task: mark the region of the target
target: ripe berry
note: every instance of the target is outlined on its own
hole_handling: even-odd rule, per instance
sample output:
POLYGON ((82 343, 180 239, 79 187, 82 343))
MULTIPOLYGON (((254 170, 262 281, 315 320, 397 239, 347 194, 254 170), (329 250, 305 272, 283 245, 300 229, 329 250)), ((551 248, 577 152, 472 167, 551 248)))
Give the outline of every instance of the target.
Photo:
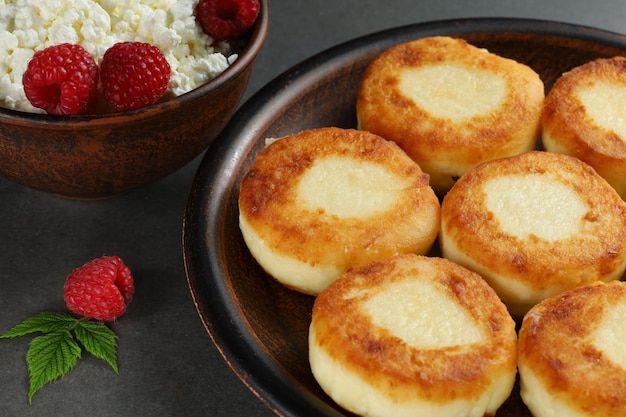
POLYGON ((196 7, 196 18, 205 33, 211 36, 217 41, 232 41, 241 38, 253 25, 258 15, 260 8, 259 0, 200 0, 196 7))
POLYGON ((96 97, 98 82, 98 68, 92 55, 79 45, 65 43, 46 48, 35 53, 28 65, 22 79, 26 97, 34 107, 41 108, 50 114, 61 115, 68 115, 85 113, 89 104, 96 97))
POLYGON ((171 72, 170 66, 163 54, 156 46, 141 42, 120 42, 109 48, 105 53, 102 60, 100 69, 103 92, 106 99, 116 110, 129 110, 149 105, 155 103, 166 91, 171 72))
POLYGON ((132 299, 134 292, 134 282, 130 270, 118 256, 105 256, 91 261, 73 271, 67 278, 64 288, 64 297, 67 307, 77 314, 98 320, 111 321, 122 315, 125 311, 128 304, 132 299))

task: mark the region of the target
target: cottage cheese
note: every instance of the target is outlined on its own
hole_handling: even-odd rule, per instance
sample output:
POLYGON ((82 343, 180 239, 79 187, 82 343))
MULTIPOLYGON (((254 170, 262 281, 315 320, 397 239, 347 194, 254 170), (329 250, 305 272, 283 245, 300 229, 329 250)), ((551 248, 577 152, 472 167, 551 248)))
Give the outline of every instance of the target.
POLYGON ((163 52, 172 69, 168 90, 175 95, 183 94, 205 83, 224 71, 238 56, 230 53, 230 45, 224 42, 215 44, 210 36, 204 34, 195 20, 194 9, 199 0, 0 0, 0 106, 23 111, 42 112, 31 105, 25 97, 21 80, 28 63, 36 51, 53 45, 67 42, 81 45, 94 56, 98 64, 105 51, 116 42, 127 41, 140 41, 153 44, 163 52))

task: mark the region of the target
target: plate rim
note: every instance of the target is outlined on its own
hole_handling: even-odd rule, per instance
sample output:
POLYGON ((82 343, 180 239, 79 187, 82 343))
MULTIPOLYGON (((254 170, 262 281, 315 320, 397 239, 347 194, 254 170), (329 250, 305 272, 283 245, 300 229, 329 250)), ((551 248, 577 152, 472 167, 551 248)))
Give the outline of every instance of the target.
POLYGON ((246 149, 250 151, 259 132, 254 128, 259 118, 266 119, 258 110, 267 108, 269 102, 278 110, 271 113, 280 115, 279 104, 302 92, 294 81, 303 76, 323 79, 327 67, 340 65, 349 60, 351 52, 362 56, 359 46, 368 45, 390 45, 407 32, 414 32, 420 37, 442 35, 459 36, 465 33, 508 32, 560 37, 595 42, 622 49, 626 48, 626 35, 579 24, 539 19, 500 17, 477 17, 471 18, 437 20, 404 25, 378 31, 343 42, 317 53, 284 71, 256 92, 239 108, 202 158, 191 185, 183 218, 182 248, 185 272, 192 299, 202 323, 224 360, 244 385, 276 415, 301 417, 307 415, 344 416, 302 387, 265 353, 237 307, 230 302, 232 295, 223 281, 214 246, 219 244, 220 227, 210 228, 211 218, 225 203, 222 198, 230 189, 225 183, 217 184, 217 178, 228 178, 228 184, 235 180, 239 167, 247 158, 246 149), (206 250, 203 257, 198 251, 198 242, 206 250))

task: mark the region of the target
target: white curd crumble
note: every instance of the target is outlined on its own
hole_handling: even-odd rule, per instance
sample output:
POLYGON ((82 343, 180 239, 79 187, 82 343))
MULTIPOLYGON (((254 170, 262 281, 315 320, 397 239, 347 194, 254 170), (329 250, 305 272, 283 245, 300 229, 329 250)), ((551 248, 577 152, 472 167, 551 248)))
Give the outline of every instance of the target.
POLYGON ((155 45, 160 49, 171 66, 172 72, 168 88, 170 94, 181 95, 207 82, 221 73, 238 57, 231 53, 229 44, 225 42, 215 44, 210 36, 206 35, 195 21, 194 8, 199 0, 0 0, 0 106, 17 110, 41 113, 41 109, 34 108, 25 97, 21 80, 28 63, 36 51, 61 43, 79 44, 92 54, 98 64, 106 50, 116 42, 127 41, 140 41, 155 45))

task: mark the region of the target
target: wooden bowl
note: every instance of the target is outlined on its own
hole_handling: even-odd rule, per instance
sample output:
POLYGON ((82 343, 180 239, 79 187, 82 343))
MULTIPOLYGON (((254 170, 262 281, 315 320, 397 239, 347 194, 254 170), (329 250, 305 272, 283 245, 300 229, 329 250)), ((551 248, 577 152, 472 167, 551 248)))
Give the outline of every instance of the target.
MULTIPOLYGON (((191 293, 201 320, 226 361, 245 384, 279 416, 345 416, 350 415, 331 400, 316 383, 309 366, 307 341, 313 298, 284 288, 264 272, 250 255, 238 228, 238 191, 242 178, 264 146, 265 137, 278 137, 309 128, 332 126, 351 128, 356 126, 355 104, 358 83, 365 68, 375 56, 394 44, 426 36, 445 35, 463 38, 473 44, 529 65, 539 73, 548 90, 562 72, 595 58, 626 54, 626 37, 596 29, 554 22, 512 19, 469 19, 411 25, 377 33, 345 43, 315 56, 288 71, 258 92, 236 114, 202 160, 191 190, 184 219, 183 236, 185 266, 191 293)), ((521 400, 517 385, 511 396, 498 412, 499 417, 531 417, 521 400)))
POLYGON ((237 108, 244 94, 253 68, 253 64, 264 43, 268 30, 269 21, 268 0, 261 0, 261 10, 246 46, 234 63, 221 74, 206 84, 178 97, 137 110, 99 115, 62 117, 42 114, 35 114, 0 108, 0 174, 13 181, 32 188, 65 197, 80 199, 99 199, 115 196, 159 179, 178 170, 206 149, 224 127, 237 108))

